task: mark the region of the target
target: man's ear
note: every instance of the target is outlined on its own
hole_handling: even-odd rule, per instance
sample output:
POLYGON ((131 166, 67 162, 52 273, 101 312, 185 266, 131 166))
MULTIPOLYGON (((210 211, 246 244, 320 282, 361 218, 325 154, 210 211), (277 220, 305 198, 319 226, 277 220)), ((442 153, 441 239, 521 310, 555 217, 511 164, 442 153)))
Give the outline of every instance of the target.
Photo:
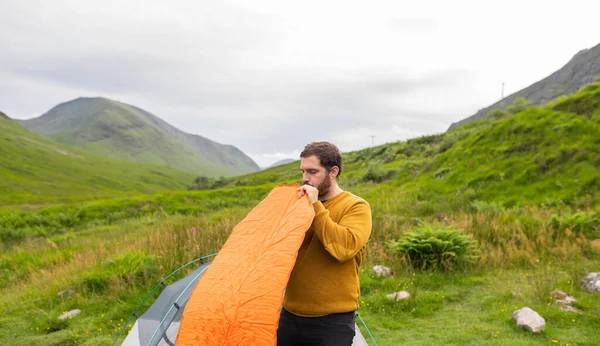
POLYGON ((330 170, 330 174, 331 174, 333 178, 337 178, 337 177, 339 173, 339 167, 337 166, 333 166, 330 170))

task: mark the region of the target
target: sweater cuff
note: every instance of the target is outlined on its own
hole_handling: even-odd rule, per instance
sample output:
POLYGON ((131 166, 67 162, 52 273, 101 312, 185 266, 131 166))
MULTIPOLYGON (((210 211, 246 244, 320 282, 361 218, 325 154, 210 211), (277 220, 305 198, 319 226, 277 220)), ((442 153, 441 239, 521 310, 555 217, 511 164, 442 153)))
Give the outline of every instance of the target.
POLYGON ((326 210, 326 209, 323 204, 320 200, 317 200, 317 201, 313 203, 314 210, 316 215, 320 212, 326 210))
POLYGON ((313 205, 315 213, 314 220, 313 218, 312 228, 315 233, 321 242, 323 241, 322 233, 327 223, 327 218, 329 214, 327 209, 324 206, 321 201, 316 201, 313 205))

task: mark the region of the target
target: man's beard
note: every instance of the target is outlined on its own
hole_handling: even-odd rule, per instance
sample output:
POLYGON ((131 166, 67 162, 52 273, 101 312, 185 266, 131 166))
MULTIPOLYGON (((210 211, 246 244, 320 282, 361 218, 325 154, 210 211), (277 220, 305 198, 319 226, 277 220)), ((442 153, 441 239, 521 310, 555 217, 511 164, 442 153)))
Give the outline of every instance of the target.
POLYGON ((331 181, 329 177, 325 177, 325 179, 316 187, 319 191, 319 199, 321 199, 325 197, 330 191, 331 185, 331 181))
MULTIPOLYGON (((331 181, 329 177, 325 177, 323 181, 317 186, 316 187, 318 191, 319 191, 319 199, 321 199, 325 196, 330 192, 331 185, 331 181)), ((300 185, 306 184, 308 183, 300 182, 300 185)), ((311 184, 307 184, 314 187, 315 187, 315 186, 311 184)))

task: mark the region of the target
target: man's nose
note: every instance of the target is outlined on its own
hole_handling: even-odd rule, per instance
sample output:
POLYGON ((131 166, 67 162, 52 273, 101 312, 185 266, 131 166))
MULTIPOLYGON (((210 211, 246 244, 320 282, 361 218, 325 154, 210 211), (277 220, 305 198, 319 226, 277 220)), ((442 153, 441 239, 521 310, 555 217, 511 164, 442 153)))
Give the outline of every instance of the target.
POLYGON ((309 179, 307 174, 303 174, 302 180, 304 185, 305 184, 308 183, 310 179, 309 179))

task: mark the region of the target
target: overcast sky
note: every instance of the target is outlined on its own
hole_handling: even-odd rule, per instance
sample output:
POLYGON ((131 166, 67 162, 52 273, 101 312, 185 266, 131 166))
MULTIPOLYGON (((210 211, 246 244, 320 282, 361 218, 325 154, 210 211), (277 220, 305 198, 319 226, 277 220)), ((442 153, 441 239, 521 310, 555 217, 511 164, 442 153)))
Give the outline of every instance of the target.
POLYGON ((506 96, 543 78, 563 66, 577 51, 600 44, 599 18, 600 1, 397 1, 236 1, 184 0, 162 1, 0 0, 0 110, 19 120, 39 116, 57 104, 79 97, 106 97, 143 108, 184 131, 238 147, 263 167, 283 158, 296 157, 306 143, 317 140, 332 140, 343 152, 444 131, 452 124, 499 100, 503 81, 506 96))

